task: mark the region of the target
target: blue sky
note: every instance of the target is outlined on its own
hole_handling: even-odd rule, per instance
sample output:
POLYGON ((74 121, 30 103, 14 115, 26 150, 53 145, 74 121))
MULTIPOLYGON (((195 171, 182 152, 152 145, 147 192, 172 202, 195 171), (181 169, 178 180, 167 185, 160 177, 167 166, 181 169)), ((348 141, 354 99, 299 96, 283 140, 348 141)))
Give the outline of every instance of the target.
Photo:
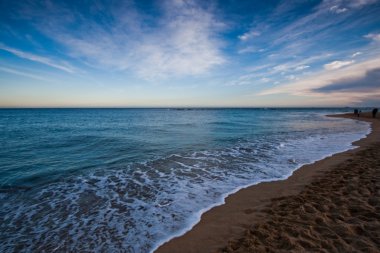
POLYGON ((0 107, 98 107, 237 106, 380 106, 380 0, 278 1, 238 1, 226 0, 216 1, 174 0, 152 1, 51 1, 22 1, 0 0, 0 107))

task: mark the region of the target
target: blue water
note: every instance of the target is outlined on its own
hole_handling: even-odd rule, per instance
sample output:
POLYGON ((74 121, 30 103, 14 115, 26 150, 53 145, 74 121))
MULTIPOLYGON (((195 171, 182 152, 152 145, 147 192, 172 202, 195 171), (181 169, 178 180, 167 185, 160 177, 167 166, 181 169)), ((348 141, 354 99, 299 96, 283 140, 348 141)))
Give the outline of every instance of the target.
POLYGON ((201 213, 214 205, 222 203, 226 195, 243 187, 263 181, 285 178, 302 165, 351 148, 352 142, 365 136, 370 129, 367 123, 345 119, 329 118, 323 115, 346 111, 342 109, 202 109, 192 110, 158 109, 0 109, 0 252, 65 252, 69 251, 122 252, 150 252, 163 242, 186 231, 198 221, 201 213))

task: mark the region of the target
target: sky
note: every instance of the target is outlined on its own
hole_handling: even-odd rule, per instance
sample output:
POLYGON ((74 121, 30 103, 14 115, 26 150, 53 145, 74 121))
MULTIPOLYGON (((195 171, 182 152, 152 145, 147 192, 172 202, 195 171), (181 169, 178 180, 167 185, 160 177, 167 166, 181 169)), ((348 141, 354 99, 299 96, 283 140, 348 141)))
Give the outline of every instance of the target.
POLYGON ((268 0, 222 0, 218 1, 176 0, 149 1, 145 0, 104 1, 0 0, 0 107, 214 107, 279 107, 380 106, 380 0, 286 0, 282 1, 268 0))

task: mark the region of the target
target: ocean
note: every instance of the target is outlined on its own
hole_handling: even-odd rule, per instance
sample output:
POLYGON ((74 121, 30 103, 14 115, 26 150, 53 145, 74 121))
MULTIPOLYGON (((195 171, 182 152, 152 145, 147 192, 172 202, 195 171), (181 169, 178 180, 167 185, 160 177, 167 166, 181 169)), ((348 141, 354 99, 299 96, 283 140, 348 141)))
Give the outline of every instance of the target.
POLYGON ((329 118, 324 115, 345 112, 346 109, 258 109, 1 109, 0 115, 0 252, 150 252, 164 242, 177 235, 183 234, 199 221, 201 214, 212 207, 223 203, 226 196, 240 189, 260 182, 287 178, 296 169, 303 165, 352 148, 352 143, 368 134, 370 129, 367 123, 347 119, 329 118))

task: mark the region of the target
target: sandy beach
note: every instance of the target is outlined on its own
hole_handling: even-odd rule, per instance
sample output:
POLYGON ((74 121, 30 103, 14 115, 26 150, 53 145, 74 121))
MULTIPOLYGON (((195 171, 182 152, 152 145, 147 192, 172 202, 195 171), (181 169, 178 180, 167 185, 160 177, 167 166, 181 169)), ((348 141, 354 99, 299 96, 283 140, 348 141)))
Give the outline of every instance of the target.
POLYGON ((370 113, 362 113, 360 118, 350 114, 332 116, 363 120, 371 123, 372 131, 367 137, 354 143, 357 148, 325 158, 312 164, 303 166, 285 180, 261 183, 241 190, 227 198, 224 205, 215 207, 203 214, 200 222, 184 235, 168 242, 161 246, 156 252, 314 252, 380 252, 380 122, 379 118, 372 119, 370 113))

